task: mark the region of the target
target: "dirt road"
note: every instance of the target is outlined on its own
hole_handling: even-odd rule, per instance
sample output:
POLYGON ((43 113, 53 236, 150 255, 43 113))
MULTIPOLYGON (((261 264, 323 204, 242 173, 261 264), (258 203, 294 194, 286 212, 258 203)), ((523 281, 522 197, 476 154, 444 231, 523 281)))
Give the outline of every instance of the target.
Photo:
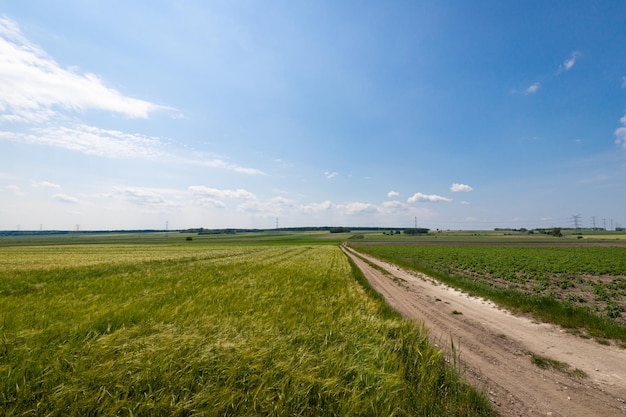
POLYGON ((383 272, 356 256, 351 248, 343 249, 363 272, 373 288, 383 295, 387 302, 405 317, 422 321, 430 329, 432 341, 447 350, 453 341, 468 380, 479 389, 485 388, 496 410, 503 416, 626 416, 626 350, 613 346, 608 346, 570 334, 553 325, 537 323, 527 318, 513 315, 490 302, 464 294, 441 284, 423 274, 401 270, 397 267, 362 254, 358 254, 387 272, 383 272), (577 377, 552 369, 541 369, 531 361, 531 353, 566 363, 570 370, 580 369, 586 373, 587 377, 577 377))

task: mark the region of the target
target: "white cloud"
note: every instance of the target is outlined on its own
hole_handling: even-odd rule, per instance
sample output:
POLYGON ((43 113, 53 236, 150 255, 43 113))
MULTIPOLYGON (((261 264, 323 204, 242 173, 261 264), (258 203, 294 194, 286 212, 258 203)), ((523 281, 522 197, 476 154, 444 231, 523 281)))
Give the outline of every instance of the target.
POLYGON ((219 198, 238 199, 251 200, 256 200, 256 196, 252 193, 244 189, 239 189, 233 190, 212 188, 204 186, 189 186, 187 189, 195 195, 201 196, 205 196, 219 198))
POLYGON ((292 200, 282 197, 278 196, 280 197, 275 197, 270 200, 270 204, 275 207, 286 208, 296 208, 298 207, 297 203, 293 200, 292 200))
POLYGON ((327 179, 331 179, 339 175, 339 173, 337 172, 324 172, 324 176, 325 175, 327 179))
POLYGON ((617 139, 615 141, 616 144, 626 149, 626 127, 620 127, 622 128, 618 128, 615 132, 616 137, 617 135, 617 139))
POLYGON ((17 23, 5 17, 0 17, 0 94, 0 121, 21 122, 42 122, 56 116, 60 110, 79 111, 90 109, 102 110, 123 115, 130 118, 147 118, 151 112, 167 108, 146 101, 125 96, 119 92, 105 85, 96 75, 63 68, 52 58, 22 35, 17 23))
POLYGON ((254 194, 243 189, 230 190, 226 189, 219 189, 203 186, 189 186, 187 190, 195 196, 196 202, 204 206, 208 206, 218 208, 226 208, 227 204, 222 200, 227 199, 244 200, 247 202, 256 202, 256 197, 254 194))
POLYGON ((60 185, 46 181, 33 181, 32 186, 35 188, 50 188, 59 189, 61 188, 60 185))
POLYGON ((19 196, 23 195, 24 194, 19 186, 15 185, 10 185, 6 186, 6 189, 13 193, 14 195, 19 196))
POLYGON ((249 213, 260 214, 258 215, 269 217, 278 216, 288 211, 297 210, 301 208, 295 201, 287 199, 283 197, 275 197, 268 201, 248 200, 238 206, 238 210, 249 213))
POLYGON ((427 195, 420 192, 416 193, 406 201, 409 203, 422 202, 450 202, 453 200, 452 199, 445 197, 437 195, 427 195))
POLYGON ((460 204, 463 205, 470 205, 470 203, 466 201, 461 201, 460 204))
POLYGON ((364 213, 371 214, 381 212, 375 205, 368 203, 357 202, 353 202, 345 205, 337 206, 345 210, 346 214, 352 215, 364 213))
POLYGON ((559 73, 563 71, 569 71, 575 64, 577 60, 577 58, 581 56, 580 52, 576 51, 572 52, 569 58, 563 62, 559 69, 559 73))
POLYGON ((220 158, 206 159, 200 155, 193 159, 177 156, 168 152, 165 139, 147 136, 140 134, 132 134, 110 129, 101 129, 97 127, 85 125, 76 125, 71 127, 63 126, 51 126, 43 128, 32 127, 27 133, 0 131, 0 139, 9 140, 31 144, 37 144, 57 147, 90 155, 111 158, 126 158, 149 159, 165 158, 169 161, 176 161, 232 171, 249 175, 266 175, 263 171, 226 162, 220 158))
POLYGON ((123 199, 135 204, 142 206, 157 206, 164 207, 179 206, 176 202, 165 197, 174 194, 178 194, 179 192, 175 190, 159 189, 139 187, 114 187, 114 196, 121 196, 123 199))
POLYGON ((453 183, 450 189, 453 192, 469 192, 473 190, 474 189, 470 186, 465 184, 457 183, 453 183))
POLYGON ((302 206, 302 211, 306 213, 311 212, 325 212, 333 209, 335 206, 331 201, 327 200, 326 201, 319 203, 313 203, 302 206))
POLYGON ((51 197, 52 199, 62 203, 69 204, 80 204, 80 200, 74 197, 64 194, 56 194, 51 197))
POLYGON ((394 200, 395 201, 391 201, 383 202, 382 205, 384 209, 384 210, 390 213, 404 212, 409 210, 410 206, 407 205, 407 204, 400 201, 394 200))
POLYGON ((526 94, 527 95, 536 93, 540 88, 540 84, 539 82, 535 82, 524 90, 524 94, 526 94))
POLYGON ((620 121, 624 126, 621 127, 615 130, 614 134, 616 137, 615 144, 616 144, 626 149, 626 115, 620 119, 620 121))
POLYGON ((209 167, 230 170, 238 173, 250 175, 266 175, 266 173, 258 169, 240 166, 236 164, 226 162, 218 158, 205 160, 203 159, 188 160, 187 162, 209 167))
POLYGON ((287 199, 282 197, 275 197, 267 201, 251 200, 246 201, 237 207, 242 211, 268 217, 275 216, 291 215, 298 213, 306 215, 315 215, 321 213, 325 215, 348 215, 371 214, 376 214, 381 212, 380 208, 373 204, 360 202, 354 202, 342 204, 336 204, 328 200, 319 203, 315 202, 307 204, 301 204, 294 200, 287 199))
POLYGON ((626 76, 623 76, 622 79, 622 88, 626 88, 626 76))
POLYGON ((165 151, 166 142, 161 138, 101 128, 79 123, 68 125, 67 121, 75 118, 75 113, 89 110, 104 111, 121 115, 130 118, 148 118, 151 113, 160 110, 169 110, 173 119, 185 118, 178 110, 129 97, 108 86, 96 75, 72 69, 64 68, 39 47, 28 40, 21 32, 18 24, 7 17, 0 16, 0 122, 21 123, 31 123, 31 127, 14 131, 0 131, 0 139, 10 140, 32 144, 41 144, 58 147, 90 155, 112 158, 133 158, 154 159, 159 157, 172 162, 189 163, 251 175, 266 175, 260 170, 227 162, 222 159, 195 155, 191 158, 165 151))
POLYGON ((112 158, 124 157, 129 158, 154 158, 163 154, 160 148, 164 145, 160 139, 137 134, 131 134, 113 130, 107 130, 85 125, 77 125, 72 127, 58 126, 53 126, 42 128, 32 128, 29 133, 23 133, 0 131, 0 139, 4 139, 33 144, 39 144, 58 147, 86 154, 112 158))
POLYGON ((400 195, 400 193, 392 190, 387 193, 387 197, 391 198, 396 197, 400 195))

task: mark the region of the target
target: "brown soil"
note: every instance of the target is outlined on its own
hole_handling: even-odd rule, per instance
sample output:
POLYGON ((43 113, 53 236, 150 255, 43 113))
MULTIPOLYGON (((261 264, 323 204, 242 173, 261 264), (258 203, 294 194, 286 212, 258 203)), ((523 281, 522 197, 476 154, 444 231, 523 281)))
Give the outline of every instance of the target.
POLYGON ((515 316, 488 301, 467 295, 438 283, 432 278, 420 273, 405 271, 395 266, 361 254, 359 259, 352 248, 343 248, 362 271, 374 289, 383 295, 387 303, 407 318, 422 321, 430 330, 432 342, 449 351, 453 342, 467 380, 479 389, 485 390, 497 412, 504 416, 626 416, 626 351, 616 346, 609 346, 575 336, 554 325, 535 322, 527 318, 515 316), (588 376, 578 377, 558 370, 538 368, 531 360, 531 353, 566 363, 571 371, 582 370, 588 376), (378 266, 373 268, 368 262, 378 266))

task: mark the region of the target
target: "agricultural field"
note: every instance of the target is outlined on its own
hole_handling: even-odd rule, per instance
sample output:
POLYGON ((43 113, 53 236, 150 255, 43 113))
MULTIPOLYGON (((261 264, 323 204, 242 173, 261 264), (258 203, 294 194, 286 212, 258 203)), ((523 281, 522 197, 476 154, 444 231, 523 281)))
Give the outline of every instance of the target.
POLYGON ((453 359, 429 344, 427 330, 398 316, 373 292, 335 244, 227 244, 194 242, 104 243, 49 245, 4 245, 0 250, 0 407, 5 415, 85 416, 92 415, 147 416, 272 415, 278 416, 493 415, 486 397, 465 383, 453 359))
POLYGON ((449 284, 493 300, 515 310, 530 314, 543 320, 553 322, 594 337, 616 339, 623 345, 626 341, 626 246, 562 245, 522 245, 448 244, 442 245, 362 244, 351 243, 358 250, 406 267, 430 274, 449 284))

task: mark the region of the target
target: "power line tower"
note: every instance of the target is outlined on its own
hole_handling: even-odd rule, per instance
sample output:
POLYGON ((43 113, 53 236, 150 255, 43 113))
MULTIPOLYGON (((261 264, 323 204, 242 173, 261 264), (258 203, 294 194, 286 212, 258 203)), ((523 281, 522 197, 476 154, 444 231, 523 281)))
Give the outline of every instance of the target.
POLYGON ((580 215, 572 215, 573 220, 574 224, 575 230, 579 230, 580 226, 580 215))
POLYGON ((596 226, 596 216, 592 216, 592 221, 593 229, 595 232, 596 226))

